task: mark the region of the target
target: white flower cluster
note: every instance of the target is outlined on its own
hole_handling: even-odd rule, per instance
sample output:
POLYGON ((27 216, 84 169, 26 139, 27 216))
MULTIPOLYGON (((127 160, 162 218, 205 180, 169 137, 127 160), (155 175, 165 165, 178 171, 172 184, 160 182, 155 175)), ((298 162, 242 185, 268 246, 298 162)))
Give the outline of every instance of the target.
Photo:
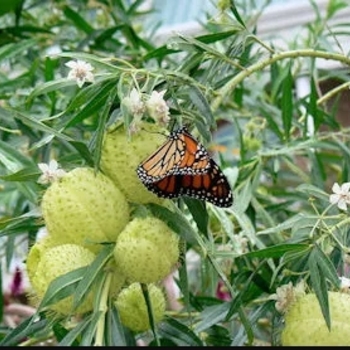
POLYGON ((133 116, 133 121, 131 125, 131 131, 134 132, 138 130, 138 125, 143 115, 147 111, 150 117, 154 120, 160 125, 166 126, 170 120, 169 111, 169 107, 164 99, 164 95, 166 90, 160 92, 154 91, 144 103, 143 98, 143 94, 139 92, 134 88, 133 88, 129 96, 125 97, 122 102, 128 109, 133 116))
POLYGON ((299 297, 304 295, 305 293, 305 286, 303 281, 301 281, 294 287, 292 283, 293 282, 290 282, 277 288, 276 289, 276 293, 271 295, 269 298, 271 300, 276 300, 275 306, 278 312, 285 313, 290 307, 299 297))

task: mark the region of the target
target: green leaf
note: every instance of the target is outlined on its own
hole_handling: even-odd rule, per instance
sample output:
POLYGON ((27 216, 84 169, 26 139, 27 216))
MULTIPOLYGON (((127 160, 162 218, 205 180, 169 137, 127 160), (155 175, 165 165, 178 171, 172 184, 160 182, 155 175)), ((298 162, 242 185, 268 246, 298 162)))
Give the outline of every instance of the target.
POLYGON ((87 266, 84 266, 69 272, 56 278, 52 280, 38 308, 39 311, 45 308, 50 305, 55 303, 61 300, 74 293, 79 282, 84 276, 87 266))
MULTIPOLYGON (((59 323, 54 323, 52 327, 52 329, 56 338, 59 343, 66 337, 69 332, 68 330, 59 323)), ((74 346, 79 346, 79 343, 75 340, 74 340, 71 345, 74 346)))
POLYGON ((226 328, 222 326, 216 325, 214 325, 206 331, 206 339, 205 337, 206 342, 209 346, 213 346, 218 347, 223 346, 227 346, 231 345, 232 339, 230 335, 230 331, 226 328))
POLYGON ((12 110, 14 118, 18 119, 30 128, 34 130, 42 131, 54 135, 60 139, 62 139, 66 141, 71 141, 72 139, 71 138, 52 128, 48 126, 34 118, 31 114, 27 114, 21 113, 15 110, 12 110))
POLYGON ((160 219, 166 223, 172 230, 178 234, 190 244, 196 244, 195 235, 194 229, 192 227, 185 218, 176 213, 174 213, 168 209, 159 205, 155 204, 147 204, 146 206, 151 212, 154 216, 160 219))
POLYGON ((70 141, 69 143, 77 150, 83 159, 85 159, 86 163, 91 167, 94 167, 94 161, 91 154, 89 149, 85 143, 80 141, 70 141))
POLYGON ((293 113, 293 87, 294 81, 291 72, 290 63, 287 68, 288 72, 283 82, 282 87, 282 98, 281 102, 282 112, 282 119, 284 130, 284 136, 287 141, 290 139, 290 130, 292 125, 293 113))
POLYGON ((0 47, 0 61, 7 60, 8 60, 14 57, 19 57, 17 56, 22 55, 22 52, 27 50, 35 45, 37 41, 37 39, 31 39, 29 40, 23 40, 19 42, 7 44, 0 47))
POLYGON ((326 279, 320 266, 319 259, 324 259, 319 255, 320 250, 319 250, 316 245, 309 255, 308 264, 310 274, 311 284, 319 302, 324 319, 329 330, 331 329, 331 322, 329 305, 327 284, 326 279))
POLYGON ((75 26, 87 34, 91 34, 92 33, 94 29, 93 28, 86 20, 70 7, 68 6, 64 6, 63 8, 63 12, 65 16, 73 22, 75 26))
POLYGON ((236 28, 238 29, 229 30, 224 32, 218 32, 207 34, 201 35, 196 37, 197 40, 206 44, 209 44, 229 38, 233 37, 234 36, 239 32, 242 30, 240 29, 236 28))
POLYGON ((189 95, 191 100, 205 119, 206 123, 208 127, 212 127, 215 126, 215 120, 213 114, 212 114, 210 106, 206 98, 198 87, 194 86, 190 86, 189 89, 189 95))
POLYGON ((345 8, 349 5, 347 1, 339 0, 329 0, 327 4, 326 19, 328 20, 334 16, 338 11, 345 8))
POLYGON ((157 59, 161 59, 167 56, 168 55, 179 52, 181 50, 179 50, 168 48, 168 45, 164 45, 151 51, 144 55, 142 59, 143 61, 147 61, 154 58, 157 59))
POLYGON ((281 257, 286 253, 294 252, 296 253, 304 251, 306 252, 310 249, 310 245, 308 244, 299 244, 285 243, 287 244, 282 244, 276 245, 255 251, 243 254, 238 258, 242 258, 247 257, 251 258, 255 257, 262 258, 277 258, 281 257))
POLYGON ((230 0, 230 8, 233 14, 236 19, 243 27, 244 28, 246 29, 246 26, 238 11, 234 0, 230 0))
POLYGON ((127 344, 127 340, 124 332, 124 328, 120 320, 119 315, 114 303, 111 303, 107 310, 106 319, 106 346, 125 346, 131 344, 127 344))
MULTIPOLYGON (((63 57, 72 59, 81 60, 88 62, 92 64, 94 68, 98 68, 103 71, 104 70, 114 74, 119 75, 120 73, 120 65, 125 65, 125 68, 130 68, 130 64, 128 61, 124 61, 118 58, 118 65, 114 65, 108 62, 112 60, 107 60, 102 57, 93 54, 82 52, 63 52, 56 55, 59 57, 63 57)), ((107 75, 108 76, 100 81, 106 80, 110 80, 113 76, 107 75)))
POLYGON ((311 184, 301 184, 296 187, 296 189, 297 191, 308 194, 310 196, 329 202, 329 194, 327 193, 323 190, 311 184))
POLYGON ((317 106, 317 102, 318 96, 317 87, 315 82, 314 77, 311 77, 310 82, 310 93, 309 100, 307 104, 307 118, 305 118, 305 125, 304 127, 305 131, 304 131, 306 136, 310 132, 309 127, 309 122, 310 124, 309 118, 311 118, 314 124, 314 127, 316 131, 317 131, 323 120, 322 116, 319 111, 317 106))
POLYGON ((188 197, 184 197, 183 199, 191 214, 193 218, 196 223, 199 230, 201 232, 206 236, 208 236, 208 226, 209 218, 207 210, 204 202, 188 197))
POLYGON ((115 88, 115 81, 109 81, 105 82, 99 86, 97 83, 94 87, 94 93, 89 100, 85 101, 85 104, 77 114, 73 114, 68 120, 65 124, 65 128, 70 127, 82 122, 85 118, 91 117, 91 115, 95 113, 99 113, 100 109, 105 105, 109 95, 110 95, 111 90, 115 88))
POLYGON ((283 231, 288 230, 294 227, 295 224, 305 217, 305 215, 301 213, 300 213, 293 216, 281 223, 275 226, 258 232, 257 235, 268 235, 274 233, 279 233, 283 231))
POLYGON ((38 332, 46 327, 48 322, 46 319, 40 319, 36 321, 38 315, 36 314, 26 319, 15 328, 8 333, 0 342, 0 346, 16 346, 27 337, 34 335, 38 332))
POLYGON ((221 59, 225 61, 227 60, 227 57, 222 53, 208 45, 195 38, 178 34, 178 35, 185 43, 189 43, 190 44, 194 47, 201 52, 204 52, 213 56, 221 59))
POLYGON ((74 87, 77 85, 75 80, 73 80, 65 78, 61 78, 57 79, 53 80, 55 81, 50 81, 40 84, 34 88, 29 96, 28 95, 27 101, 27 105, 31 104, 32 103, 34 98, 41 95, 45 95, 55 91, 62 90, 63 90, 69 87, 74 87))
POLYGON ((0 140, 0 163, 2 163, 6 169, 12 173, 13 173, 17 171, 21 168, 29 166, 33 166, 33 163, 31 159, 24 156, 22 152, 21 152, 15 147, 13 147, 7 143, 0 140))
POLYGON ((89 147, 92 152, 94 156, 94 162, 97 168, 98 168, 100 161, 103 139, 105 132, 105 127, 113 105, 119 90, 113 88, 110 92, 104 107, 103 108, 98 120, 98 126, 96 132, 94 133, 89 147))
POLYGON ((326 278, 332 283, 335 288, 340 288, 340 282, 337 271, 332 262, 330 259, 318 245, 315 245, 314 250, 318 253, 314 255, 317 257, 317 263, 320 270, 324 276, 326 278))
POLYGON ((190 304, 190 292, 188 276, 187 269, 187 263, 185 255, 185 252, 181 253, 184 255, 183 261, 179 268, 178 269, 179 277, 179 281, 177 282, 183 296, 184 304, 185 308, 189 311, 191 309, 190 304))
POLYGON ((84 274, 80 281, 76 287, 74 294, 73 301, 73 309, 75 309, 85 298, 92 288, 93 283, 100 274, 103 273, 103 269, 106 264, 111 257, 114 247, 113 245, 108 245, 104 247, 92 263, 85 268, 84 274))
POLYGON ((0 219, 0 236, 9 235, 17 233, 22 233, 28 230, 33 230, 35 231, 43 225, 38 222, 40 215, 38 212, 28 212, 24 214, 16 217, 4 217, 0 219))
POLYGON ((92 319, 92 314, 86 316, 62 339, 58 345, 61 346, 72 346, 72 344, 76 342, 75 341, 89 325, 92 319))
POLYGON ((97 326, 98 328, 98 323, 100 319, 103 314, 103 312, 99 310, 97 310, 92 313, 92 316, 89 323, 82 332, 81 331, 82 335, 80 345, 81 346, 89 346, 94 345, 93 342, 96 332, 97 326))
POLYGON ((41 173, 38 168, 37 166, 31 166, 22 169, 14 173, 8 175, 0 176, 0 179, 2 179, 5 181, 21 181, 19 182, 28 181, 37 181, 41 173))
POLYGON ((162 322, 158 325, 158 332, 161 336, 169 339, 176 343, 179 346, 202 346, 204 345, 200 338, 192 331, 189 327, 173 318, 167 317, 166 316, 166 320, 162 322))
POLYGON ((203 310, 204 311, 199 315, 200 321, 196 323, 195 327, 195 331, 198 333, 202 332, 216 324, 218 324, 224 320, 225 320, 228 313, 229 312, 231 303, 226 302, 219 305, 210 306, 203 310))

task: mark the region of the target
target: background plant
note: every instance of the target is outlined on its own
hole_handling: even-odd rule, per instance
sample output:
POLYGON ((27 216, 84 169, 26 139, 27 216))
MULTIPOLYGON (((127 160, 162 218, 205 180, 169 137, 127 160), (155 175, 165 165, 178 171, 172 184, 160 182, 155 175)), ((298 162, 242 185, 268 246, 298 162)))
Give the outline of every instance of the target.
MULTIPOLYGON (((305 28, 307 34, 289 41, 288 49, 270 46, 255 34, 256 20, 249 2, 220 2, 218 14, 203 24, 208 34, 192 37, 178 35, 165 45, 155 45, 153 31, 143 27, 142 22, 147 14, 140 10, 141 0, 129 5, 122 1, 46 1, 39 3, 27 0, 12 3, 13 7, 3 10, 1 32, 0 183, 1 187, 0 230, 4 244, 3 251, 9 265, 15 251, 17 239, 25 237, 32 244, 43 223, 37 209, 45 187, 37 183, 40 173, 37 164, 55 158, 66 171, 82 165, 99 168, 103 135, 107 127, 118 121, 130 126, 132 117, 121 103, 135 85, 147 93, 164 90, 173 120, 190 125, 205 145, 210 145, 211 131, 224 121, 230 126, 214 144, 224 144, 227 151, 216 155, 229 179, 236 195, 233 208, 223 210, 186 198, 179 200, 179 211, 172 215, 160 206, 146 205, 147 210, 163 220, 186 242, 185 250, 195 251, 200 257, 195 276, 186 270, 186 259, 182 260, 177 281, 183 296, 184 310, 170 312, 152 333, 134 335, 121 326, 114 309, 108 309, 104 331, 107 345, 133 344, 136 339, 182 345, 229 345, 255 344, 262 341, 278 345, 281 317, 268 297, 282 284, 304 280, 308 289, 316 293, 326 320, 330 324, 327 291, 339 289, 339 277, 347 273, 348 219, 346 213, 329 204, 330 188, 335 181, 341 183, 349 181, 349 130, 337 122, 336 110, 325 107, 326 101, 349 87, 347 74, 350 61, 340 47, 332 45, 342 35, 348 35, 348 25, 330 27, 329 22, 346 3, 341 1, 330 1, 324 17, 314 5, 316 19, 305 28), (68 69, 64 64, 71 59, 81 59, 94 66, 95 82, 78 89, 75 81, 67 79, 68 69), (310 79, 310 94, 301 99, 295 95, 295 79, 302 74, 310 79), (320 81, 335 76, 342 84, 323 97, 319 92, 320 81), (343 64, 344 70, 320 71, 315 63, 319 57, 343 64), (218 298, 217 287, 222 283, 232 296, 226 301, 218 298)), ((43 310, 14 329, 2 328, 2 345, 34 343, 38 340, 52 338, 64 345, 88 344, 95 325, 96 310, 78 324, 68 325, 62 320, 51 321, 43 310)), ((92 268, 102 272, 107 259, 102 256, 92 268)), ((67 285, 73 276, 64 276, 67 285)))

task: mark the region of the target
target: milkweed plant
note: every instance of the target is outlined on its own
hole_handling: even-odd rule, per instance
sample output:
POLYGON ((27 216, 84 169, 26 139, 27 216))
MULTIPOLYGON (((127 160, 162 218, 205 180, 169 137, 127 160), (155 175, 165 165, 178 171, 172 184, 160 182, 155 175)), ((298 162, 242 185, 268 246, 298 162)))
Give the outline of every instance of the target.
MULTIPOLYGON (((341 42, 349 36, 349 24, 333 21, 337 14, 350 6, 345 0, 329 0, 324 12, 315 1, 309 1, 314 17, 297 32, 276 41, 260 36, 258 23, 271 1, 212 1, 215 8, 200 24, 198 34, 173 33, 162 40, 162 27, 153 18, 155 9, 146 1, 59 1, 7 0, 0 3, 0 213, 1 254, 0 345, 5 346, 53 345, 58 346, 140 346, 349 345, 350 281, 350 208, 350 130, 337 116, 339 98, 349 90, 349 58, 341 42), (226 208, 193 197, 161 198, 146 188, 136 173, 137 166, 163 144, 174 129, 185 125, 225 173, 233 194, 233 205, 226 208), (295 85, 301 78, 307 81, 308 91, 301 97, 295 85), (333 79, 337 85, 326 92, 321 89, 322 82, 333 79), (332 63, 332 69, 319 69, 320 60, 332 63)), ((162 155, 164 166, 172 160, 172 149, 162 155)))

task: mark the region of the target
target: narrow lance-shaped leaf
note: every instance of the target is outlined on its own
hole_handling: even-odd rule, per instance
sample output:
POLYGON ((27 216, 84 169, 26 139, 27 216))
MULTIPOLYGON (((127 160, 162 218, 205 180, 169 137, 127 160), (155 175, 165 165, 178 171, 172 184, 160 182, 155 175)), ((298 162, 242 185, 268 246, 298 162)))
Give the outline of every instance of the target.
POLYGON ((78 13, 68 6, 64 6, 63 11, 64 15, 68 18, 73 22, 75 26, 87 34, 91 34, 94 30, 92 26, 78 13))
POLYGON ((319 267, 319 260, 320 258, 318 249, 314 248, 311 252, 309 256, 308 263, 310 274, 311 284, 319 302, 321 309, 323 315, 328 328, 331 329, 331 322, 329 306, 328 293, 326 280, 323 271, 319 267))
POLYGON ((98 275, 102 273, 103 268, 112 255, 113 245, 109 245, 103 248, 103 249, 92 263, 86 267, 84 274, 81 280, 77 286, 74 295, 73 304, 73 308, 76 308, 86 296, 91 289, 94 282, 98 275))
POLYGON ((126 335, 125 337, 124 328, 121 323, 118 312, 113 302, 109 305, 106 316, 106 346, 125 346, 131 344, 127 344, 126 335))
POLYGON ((54 279, 50 284, 37 310, 41 310, 48 306, 57 302, 74 293, 76 289, 77 284, 82 278, 87 267, 85 266, 69 272, 54 279))
POLYGON ((158 327, 158 331, 161 336, 172 339, 174 342, 180 346, 186 345, 189 346, 202 346, 204 345, 202 341, 196 334, 196 333, 187 326, 179 321, 173 318, 167 317, 165 321, 161 322, 158 327))
POLYGON ((87 315, 68 333, 66 335, 60 342, 58 345, 61 346, 70 346, 74 343, 78 336, 80 336, 83 331, 87 328, 91 321, 92 317, 92 315, 87 315))
POLYGON ((112 106, 115 101, 116 97, 118 93, 117 89, 112 89, 110 92, 104 107, 98 119, 98 125, 97 129, 94 134, 91 142, 89 147, 92 152, 94 156, 94 161, 96 168, 98 168, 100 161, 103 138, 105 131, 105 126, 107 122, 112 106))
POLYGON ((284 130, 284 135, 286 140, 290 140, 290 132, 292 124, 293 112, 293 83, 294 85, 293 78, 290 68, 290 65, 288 65, 288 72, 283 82, 282 87, 282 102, 281 100, 282 108, 282 118, 284 130))
POLYGON ((193 104, 197 107, 199 111, 205 119, 208 126, 209 127, 211 127, 215 125, 215 120, 210 108, 210 106, 206 98, 198 87, 192 85, 189 89, 189 95, 193 104))

